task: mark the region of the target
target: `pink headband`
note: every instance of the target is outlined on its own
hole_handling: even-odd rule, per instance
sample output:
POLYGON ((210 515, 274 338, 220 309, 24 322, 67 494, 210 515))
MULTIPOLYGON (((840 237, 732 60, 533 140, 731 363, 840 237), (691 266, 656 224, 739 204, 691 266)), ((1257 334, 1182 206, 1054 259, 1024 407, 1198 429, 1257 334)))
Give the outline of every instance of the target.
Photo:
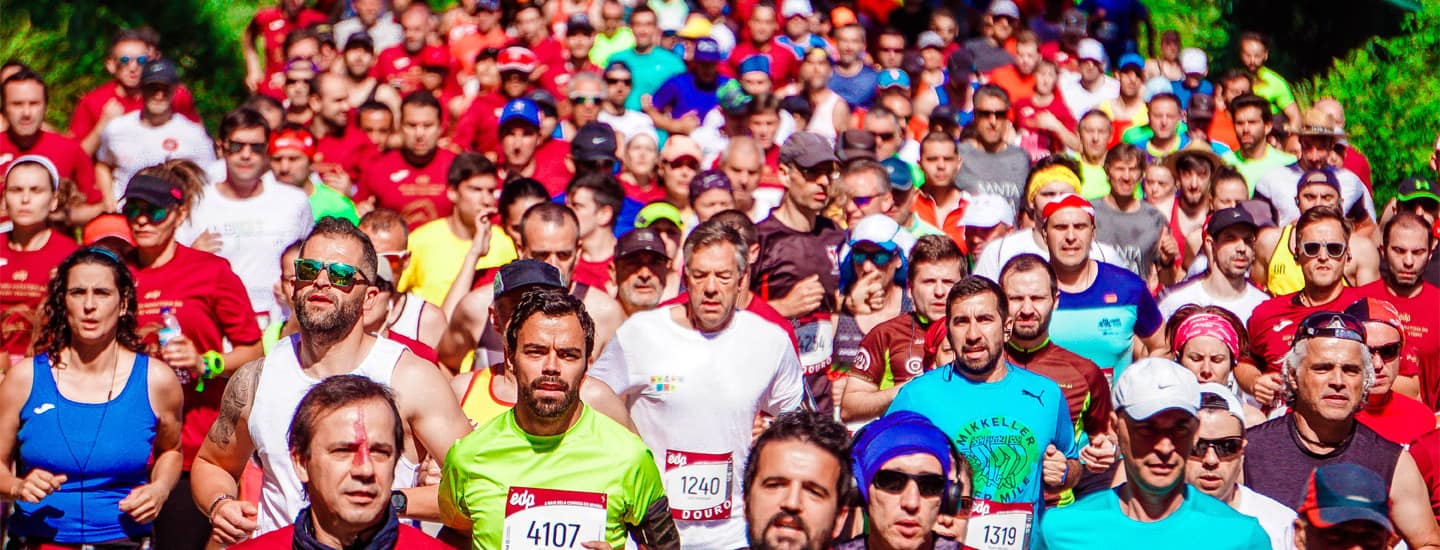
POLYGON ((1239 358, 1239 351, 1238 336, 1230 322, 1218 315, 1210 313, 1199 313, 1186 318, 1178 327, 1175 338, 1175 350, 1183 349, 1186 343, 1196 337, 1207 336, 1217 339, 1227 346, 1232 355, 1232 359, 1239 358))

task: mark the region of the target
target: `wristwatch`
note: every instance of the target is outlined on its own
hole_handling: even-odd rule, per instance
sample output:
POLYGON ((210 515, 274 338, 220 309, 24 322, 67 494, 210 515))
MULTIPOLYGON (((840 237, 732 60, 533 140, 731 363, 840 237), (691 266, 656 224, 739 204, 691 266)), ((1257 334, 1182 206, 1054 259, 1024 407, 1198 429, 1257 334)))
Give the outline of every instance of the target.
POLYGON ((408 506, 408 498, 404 493, 398 490, 396 490, 391 492, 390 504, 398 516, 406 513, 408 506))

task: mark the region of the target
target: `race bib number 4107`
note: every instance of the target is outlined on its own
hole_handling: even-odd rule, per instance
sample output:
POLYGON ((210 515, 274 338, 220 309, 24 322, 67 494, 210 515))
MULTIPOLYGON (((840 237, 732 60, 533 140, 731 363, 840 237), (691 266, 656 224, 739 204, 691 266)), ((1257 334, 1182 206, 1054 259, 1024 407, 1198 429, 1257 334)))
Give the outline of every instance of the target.
POLYGON ((503 550, 538 550, 579 549, 584 542, 606 541, 607 511, 607 494, 519 487, 512 487, 508 495, 503 530, 503 550))
POLYGON ((666 454, 664 484, 674 519, 696 521, 727 519, 731 517, 732 462, 731 452, 715 454, 668 450, 666 454))

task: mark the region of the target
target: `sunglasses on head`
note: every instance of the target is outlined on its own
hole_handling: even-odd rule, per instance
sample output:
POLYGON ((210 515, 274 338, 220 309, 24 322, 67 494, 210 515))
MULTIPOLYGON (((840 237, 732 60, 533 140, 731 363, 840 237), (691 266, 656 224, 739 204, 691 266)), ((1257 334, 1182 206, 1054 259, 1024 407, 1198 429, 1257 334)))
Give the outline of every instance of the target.
POLYGON ((884 250, 872 251, 862 251, 856 250, 851 253, 852 263, 858 266, 863 264, 868 261, 877 266, 884 266, 889 264, 896 256, 894 252, 884 250))
POLYGON ((295 260, 295 278, 301 282, 315 282, 322 271, 327 272, 328 279, 331 286, 348 288, 363 281, 364 275, 359 272, 359 268, 349 264, 338 262, 326 262, 319 260, 302 258, 295 260))
POLYGON ((1345 254, 1347 243, 1341 242, 1330 242, 1308 241, 1301 243, 1300 248, 1301 254, 1308 258, 1318 257, 1323 249, 1326 255, 1331 258, 1338 258, 1345 254))
POLYGON ((144 55, 132 57, 130 56, 121 56, 116 59, 120 65, 125 66, 133 62, 143 66, 149 61, 149 57, 144 55))
POLYGON ((926 497, 940 497, 944 491, 946 480, 944 476, 939 474, 912 474, 891 470, 879 470, 872 479, 872 486, 888 493, 897 494, 903 492, 911 481, 914 481, 921 496, 926 497))
POLYGON ((1362 323, 1354 317, 1346 314, 1329 312, 1320 312, 1309 315, 1301 322, 1294 338, 1295 343, 1305 338, 1324 337, 1352 340, 1364 344, 1366 337, 1366 331, 1362 323))
POLYGON ((1240 453, 1243 447, 1243 437, 1225 437, 1227 438, 1210 439, 1200 438, 1191 451, 1191 457, 1204 459, 1210 449, 1214 449, 1217 457, 1223 460, 1236 456, 1240 453))
POLYGON ((251 143, 236 141, 226 141, 225 148, 227 154, 237 154, 247 148, 254 154, 259 155, 264 154, 267 150, 268 145, 265 143, 251 143))
POLYGON ((159 223, 164 222, 170 212, 170 208, 152 205, 141 201, 127 201, 125 205, 122 209, 122 213, 128 220, 133 222, 143 216, 147 218, 151 223, 159 223))
POLYGON ((1373 356, 1378 356, 1383 362, 1392 362, 1400 356, 1402 348, 1402 343, 1397 341, 1381 346, 1370 346, 1369 349, 1373 356))

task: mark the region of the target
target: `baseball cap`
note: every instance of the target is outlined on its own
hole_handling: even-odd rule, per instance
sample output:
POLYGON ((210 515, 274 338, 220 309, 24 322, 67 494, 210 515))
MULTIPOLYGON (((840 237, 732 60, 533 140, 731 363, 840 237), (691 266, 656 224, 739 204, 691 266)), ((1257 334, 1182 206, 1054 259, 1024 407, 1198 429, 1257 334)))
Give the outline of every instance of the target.
POLYGON ((621 236, 616 243, 613 254, 615 258, 620 258, 641 252, 652 252, 669 259, 669 254, 662 239, 656 230, 649 228, 639 228, 630 231, 621 236))
POLYGON ((698 161, 701 159, 702 155, 701 147, 690 137, 683 135, 672 135, 667 140, 661 152, 661 159, 667 161, 677 160, 688 156, 698 161))
POLYGON ((877 144, 875 135, 870 131, 855 129, 843 131, 838 137, 836 143, 836 156, 842 161, 847 162, 860 159, 877 160, 876 152, 877 144))
POLYGON ((1400 201, 1408 201, 1418 199, 1428 199, 1436 201, 1440 201, 1440 196, 1435 193, 1434 186, 1431 182, 1420 178, 1409 178, 1402 181, 1398 184, 1396 198, 1400 201))
POLYGON ((1077 59, 1082 60, 1090 60, 1097 61, 1103 66, 1105 62, 1105 55, 1103 47, 1099 41, 1089 38, 1081 40, 1078 44, 1076 55, 1077 59))
POLYGON ((1123 71, 1133 69, 1143 71, 1145 64, 1144 58, 1138 54, 1133 52, 1129 52, 1121 56, 1117 65, 1117 71, 1123 71))
POLYGON ((1002 224, 1013 225, 1015 221, 1015 213, 1011 202, 1000 195, 990 194, 979 194, 974 197, 966 208, 959 224, 962 227, 978 227, 989 228, 1002 224))
POLYGON ((587 14, 583 13, 572 13, 566 23, 566 35, 585 34, 593 34, 595 29, 587 14))
POLYGON ((420 57, 419 63, 422 68, 429 69, 439 69, 448 70, 450 66, 450 57, 449 53, 445 48, 435 47, 426 47, 420 57))
POLYGON ((1187 112, 1190 121, 1193 125, 1196 119, 1212 120, 1215 115, 1215 106, 1214 97, 1211 95, 1195 93, 1191 95, 1187 112))
POLYGON ((925 31, 920 34, 917 39, 917 49, 923 49, 928 48, 945 49, 945 44, 944 39, 937 33, 933 31, 925 31))
POLYGON ((683 231, 684 226, 680 211, 672 204, 662 201, 655 201, 642 208, 635 217, 635 228, 647 228, 660 221, 668 221, 683 231))
POLYGON ((117 213, 106 213, 93 218, 90 222, 86 223, 82 231, 82 244, 87 245, 93 245, 106 238, 115 237, 133 246, 136 244, 125 216, 117 213))
POLYGON ((988 14, 992 16, 998 16, 1009 17, 1015 19, 1020 19, 1020 13, 1017 5, 1012 0, 995 0, 989 5, 988 14))
POLYGON ((770 75, 770 59, 764 55, 756 54, 745 58, 739 65, 738 75, 742 75, 754 72, 760 72, 770 75))
POLYGON ((147 84, 158 83, 173 86, 179 83, 179 79, 176 67, 173 62, 164 58, 150 60, 144 67, 140 80, 142 86, 147 84))
POLYGON ((786 18, 795 17, 808 17, 814 14, 813 8, 809 0, 784 0, 782 4, 781 11, 782 17, 786 18))
POLYGON ((606 123, 600 122, 590 122, 579 129, 571 142, 571 154, 575 161, 590 162, 609 160, 617 162, 616 152, 618 148, 614 129, 606 123))
POLYGON ((1318 466, 1307 479, 1304 501, 1296 512, 1305 517, 1312 526, 1326 528, 1349 521, 1367 521, 1378 525, 1393 533, 1394 529, 1389 516, 1389 495, 1385 483, 1378 475, 1367 468, 1356 464, 1340 463, 1318 466))
POLYGON ((349 36, 346 40, 343 47, 343 51, 349 51, 350 49, 359 48, 371 53, 375 51, 373 38, 365 31, 356 31, 349 36))
POLYGON ((1305 171, 1297 181, 1296 186, 1297 190, 1313 184, 1327 185, 1333 188, 1339 194, 1341 188, 1337 177, 1332 169, 1323 168, 1321 169, 1314 169, 1305 171))
POLYGON ((1207 221, 1205 227, 1206 232, 1213 238, 1217 238, 1225 229, 1238 224, 1247 225, 1253 229, 1258 229, 1259 226, 1246 208, 1235 206, 1214 212, 1207 221))
POLYGON ((961 126, 959 119, 959 113, 953 105, 948 104, 937 106, 933 109, 929 118, 930 126, 935 129, 938 126, 946 125, 957 128, 961 126))
POLYGON ((833 146, 823 137, 813 132, 803 131, 794 133, 785 140, 779 152, 779 162, 783 164, 795 164, 805 168, 811 168, 826 162, 838 162, 833 146))
POLYGON ((1117 412, 1122 412, 1134 420, 1145 420, 1166 410, 1175 409, 1181 410, 1192 416, 1196 415, 1201 405, 1200 385, 1193 373, 1175 362, 1166 359, 1151 357, 1136 362, 1127 367, 1115 381, 1112 393, 1112 404, 1117 412))
POLYGON ((849 244, 853 245, 860 242, 870 242, 892 251, 901 251, 904 255, 908 256, 916 241, 915 237, 903 228, 888 215, 881 213, 866 215, 850 228, 849 244))
POLYGON ((753 98, 743 90, 738 79, 730 79, 716 91, 717 103, 724 112, 731 115, 737 115, 753 98))
POLYGON ((712 190, 722 190, 728 193, 733 191, 732 183, 729 179, 722 171, 715 169, 711 169, 699 173, 689 182, 689 197, 692 202, 704 192, 712 190))
POLYGON ((477 0, 477 9, 485 11, 489 11, 496 12, 501 11, 501 4, 499 0, 477 0))
POLYGON ((1298 344, 1301 340, 1318 337, 1343 339, 1365 344, 1366 336, 1366 331, 1363 324, 1359 319, 1347 314, 1328 311, 1319 311, 1311 314, 1304 318, 1296 329, 1292 344, 1298 344))
POLYGON ((1391 326, 1399 332, 1403 341, 1406 330, 1401 315, 1392 302, 1367 296, 1358 300, 1345 308, 1344 313, 1353 317, 1362 322, 1375 322, 1391 326))
POLYGON ((892 191, 898 191, 903 192, 911 190, 914 186, 914 180, 913 175, 908 164, 901 159, 892 157, 881 161, 881 165, 885 168, 892 191))
POLYGON ((535 103, 541 112, 549 116, 558 116, 558 109, 556 101, 553 95, 548 91, 541 89, 537 89, 524 96, 524 97, 535 103))
POLYGON ((500 267, 496 274, 493 284, 493 294, 497 297, 514 290, 531 285, 538 285, 555 288, 566 288, 557 268, 542 261, 530 259, 519 259, 500 267))
POLYGON ((501 72, 512 71, 530 73, 534 71, 538 63, 538 59, 532 51, 526 48, 518 46, 511 46, 502 50, 497 57, 497 69, 501 72))
POLYGON ((1240 401, 1228 387, 1214 382, 1199 383, 1200 399, 1199 410, 1219 410, 1229 413, 1239 421, 1243 432, 1245 425, 1245 413, 1240 401))
POLYGON ((697 39, 709 36, 713 29, 713 24, 704 15, 697 13, 692 13, 688 17, 684 26, 676 32, 678 37, 688 39, 697 39))
POLYGON ((301 127, 286 127, 275 131, 271 136, 268 149, 271 155, 283 150, 291 149, 299 151, 307 158, 314 158, 316 151, 316 141, 313 135, 307 130, 301 127))
MULTIPOLYGON (((856 488, 863 499, 868 499, 871 484, 883 465, 898 457, 921 454, 931 455, 938 461, 942 472, 950 471, 952 456, 949 437, 922 414, 912 411, 898 411, 873 421, 857 434, 851 452, 852 468, 858 480, 856 488)), ((952 484, 947 476, 945 480, 946 489, 952 484)))
POLYGON ((1142 95, 1144 99, 1147 103, 1153 99, 1156 95, 1163 93, 1173 93, 1173 87, 1170 81, 1163 76, 1157 76, 1146 81, 1144 87, 1142 95))
POLYGON ((877 78, 877 89, 900 88, 908 90, 911 86, 909 75, 900 69, 890 68, 881 71, 877 78))
POLYGON ((1204 76, 1208 73, 1208 59, 1204 51, 1198 48, 1183 48, 1179 55, 1179 61, 1183 72, 1188 75, 1192 74, 1204 76))
POLYGON ((142 174, 138 174, 132 178, 126 187, 124 194, 125 199, 136 199, 160 207, 172 207, 183 203, 185 199, 184 191, 179 187, 158 177, 142 174))
POLYGON ((695 39, 692 61, 704 63, 716 63, 723 60, 724 56, 720 49, 719 43, 710 37, 702 37, 695 39))
POLYGON ((534 101, 526 98, 515 98, 504 105, 499 121, 499 125, 502 129, 512 122, 524 122, 539 129, 540 123, 539 108, 534 101))

